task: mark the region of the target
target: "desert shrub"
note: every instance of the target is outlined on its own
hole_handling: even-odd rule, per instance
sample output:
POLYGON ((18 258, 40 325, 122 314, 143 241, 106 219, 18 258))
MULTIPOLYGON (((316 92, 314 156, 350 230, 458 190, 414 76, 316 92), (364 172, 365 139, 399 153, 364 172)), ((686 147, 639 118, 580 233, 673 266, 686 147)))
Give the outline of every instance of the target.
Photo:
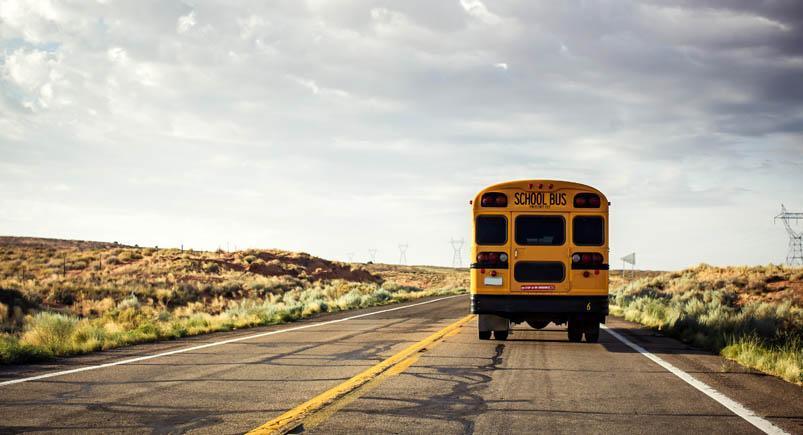
POLYGON ((141 260, 143 257, 141 253, 135 250, 124 250, 117 255, 118 259, 123 262, 129 262, 134 261, 141 260))
POLYGON ((322 312, 326 312, 328 308, 327 304, 323 300, 316 299, 310 300, 304 303, 303 308, 301 315, 302 317, 306 317, 322 312))
POLYGON ((140 303, 137 297, 133 294, 122 300, 117 304, 117 308, 121 310, 132 308, 136 309, 140 307, 140 303))
POLYGON ((81 270, 85 269, 89 266, 88 265, 87 261, 79 260, 78 261, 74 261, 67 264, 67 268, 70 270, 81 270))
POLYGON ((26 326, 26 330, 22 337, 22 341, 26 344, 38 347, 43 349, 50 354, 67 354, 71 353, 70 338, 79 319, 74 317, 56 313, 46 312, 40 312, 31 319, 26 326))
POLYGON ((423 289, 413 286, 401 285, 394 282, 386 282, 381 285, 383 289, 390 293, 403 292, 413 292, 422 291, 423 289))
POLYGON ((49 299, 54 302, 58 304, 67 305, 71 305, 75 303, 76 297, 76 293, 73 288, 61 285, 54 287, 51 290, 49 299))
POLYGON ((216 274, 220 272, 221 268, 220 267, 217 263, 213 262, 203 262, 201 267, 204 272, 216 274))
POLYGON ((53 355, 48 352, 44 348, 23 343, 14 335, 0 333, 0 363, 10 363, 29 362, 48 359, 53 355))
POLYGON ((336 304, 341 310, 345 310, 359 307, 361 304, 363 295, 357 290, 355 289, 337 299, 336 304))
POLYGON ((794 337, 779 345, 769 346, 761 339, 755 336, 744 336, 732 340, 722 350, 722 355, 730 359, 738 361, 745 365, 768 373, 772 373, 791 382, 803 383, 803 345, 798 337, 794 337))
POLYGON ((372 297, 375 301, 380 303, 384 302, 389 301, 392 297, 391 293, 386 289, 384 288, 378 288, 372 292, 372 297))
POLYGON ((102 326, 89 322, 79 322, 73 333, 71 338, 78 351, 83 352, 87 352, 102 349, 111 335, 102 326))
POLYGON ((304 283, 296 279, 286 276, 279 277, 277 276, 255 276, 257 277, 250 278, 242 284, 243 288, 253 294, 253 296, 263 295, 266 293, 273 293, 280 294, 293 288, 299 286, 308 285, 308 283, 304 283))

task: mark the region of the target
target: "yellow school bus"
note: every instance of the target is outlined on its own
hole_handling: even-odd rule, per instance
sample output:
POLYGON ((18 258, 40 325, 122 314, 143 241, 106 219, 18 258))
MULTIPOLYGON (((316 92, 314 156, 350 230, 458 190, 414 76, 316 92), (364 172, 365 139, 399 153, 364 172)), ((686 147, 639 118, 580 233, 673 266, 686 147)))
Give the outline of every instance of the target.
POLYGON ((478 315, 479 339, 507 339, 512 324, 525 322, 538 330, 551 323, 567 325, 569 341, 578 342, 584 337, 587 342, 597 342, 600 326, 608 313, 609 255, 608 216, 609 202, 598 189, 578 183, 553 180, 525 180, 495 184, 480 191, 473 200, 473 233, 471 275, 471 312, 478 315))

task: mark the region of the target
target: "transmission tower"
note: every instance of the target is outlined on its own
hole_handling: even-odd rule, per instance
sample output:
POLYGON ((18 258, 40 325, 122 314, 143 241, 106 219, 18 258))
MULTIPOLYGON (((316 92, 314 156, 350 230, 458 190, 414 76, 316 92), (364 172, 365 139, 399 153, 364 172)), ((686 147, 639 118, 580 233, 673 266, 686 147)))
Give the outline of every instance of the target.
POLYGON ((462 267, 462 250, 464 243, 464 239, 455 240, 454 238, 450 239, 450 243, 453 249, 453 255, 452 266, 456 268, 462 267))
POLYGON ((404 265, 406 265, 407 261, 407 255, 406 255, 408 247, 408 244, 404 243, 406 244, 399 244, 398 246, 400 253, 400 255, 399 264, 404 265))
POLYGON ((370 263, 371 262, 374 263, 376 259, 376 257, 378 250, 374 248, 368 250, 370 263))
POLYGON ((349 252, 347 253, 348 261, 350 264, 351 262, 352 264, 355 253, 353 252, 349 252))
POLYGON ((794 230, 791 225, 791 221, 799 222, 799 220, 803 219, 803 213, 797 212, 788 212, 783 204, 781 206, 781 213, 774 217, 774 222, 779 219, 783 222, 789 236, 788 252, 786 259, 786 264, 791 265, 803 265, 803 234, 794 230))

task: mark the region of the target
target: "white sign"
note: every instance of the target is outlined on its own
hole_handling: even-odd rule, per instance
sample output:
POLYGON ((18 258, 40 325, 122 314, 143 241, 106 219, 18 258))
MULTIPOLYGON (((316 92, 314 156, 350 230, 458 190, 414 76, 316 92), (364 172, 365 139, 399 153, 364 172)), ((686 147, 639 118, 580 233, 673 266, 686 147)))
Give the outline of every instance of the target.
POLYGON ((636 261, 636 256, 635 252, 630 254, 629 254, 621 258, 622 261, 629 264, 635 265, 636 261))

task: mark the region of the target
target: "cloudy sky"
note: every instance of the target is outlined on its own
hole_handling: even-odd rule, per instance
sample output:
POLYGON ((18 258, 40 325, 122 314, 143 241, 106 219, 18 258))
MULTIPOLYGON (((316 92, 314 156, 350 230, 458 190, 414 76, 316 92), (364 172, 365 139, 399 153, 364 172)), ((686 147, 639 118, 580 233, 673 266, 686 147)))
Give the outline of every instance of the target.
POLYGON ((196 248, 272 247, 304 251, 330 258, 364 260, 376 248, 378 261, 398 262, 398 243, 408 243, 410 263, 451 264, 450 238, 469 238, 469 199, 485 185, 510 179, 553 178, 586 182, 607 193, 612 202, 611 251, 617 257, 636 250, 641 268, 674 269, 702 262, 717 264, 764 264, 785 259, 787 235, 772 219, 783 204, 803 212, 803 6, 798 0, 646 1, 323 1, 93 1, 0 0, 0 234, 86 239, 196 248))

